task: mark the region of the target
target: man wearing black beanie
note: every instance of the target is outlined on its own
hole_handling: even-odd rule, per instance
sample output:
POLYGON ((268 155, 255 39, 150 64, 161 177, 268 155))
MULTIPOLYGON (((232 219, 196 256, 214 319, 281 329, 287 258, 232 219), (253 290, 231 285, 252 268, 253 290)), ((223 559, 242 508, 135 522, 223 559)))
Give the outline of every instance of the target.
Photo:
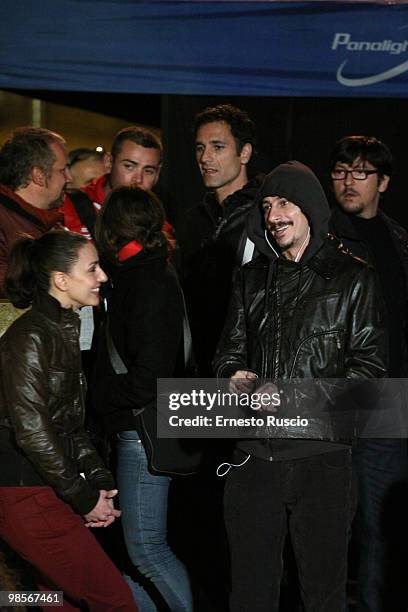
MULTIPOLYGON (((227 320, 214 362, 217 377, 230 379, 232 389, 239 393, 250 390, 257 378, 271 380, 277 389, 299 379, 353 379, 381 378, 386 375, 385 343, 381 297, 373 270, 344 251, 338 241, 328 235, 329 207, 321 185, 311 170, 299 162, 293 161, 281 165, 268 175, 260 191, 258 204, 248 218, 248 235, 253 241, 259 255, 238 272, 227 320)), ((290 536, 298 569, 302 601, 305 612, 343 612, 349 527, 352 513, 351 450, 335 429, 310 432, 306 427, 290 435, 268 434, 261 438, 238 440, 233 462, 227 479, 225 497, 225 518, 231 556, 231 612, 278 612, 283 550, 286 534, 290 536)), ((292 396, 295 412, 303 409, 303 398, 295 392, 292 396)))

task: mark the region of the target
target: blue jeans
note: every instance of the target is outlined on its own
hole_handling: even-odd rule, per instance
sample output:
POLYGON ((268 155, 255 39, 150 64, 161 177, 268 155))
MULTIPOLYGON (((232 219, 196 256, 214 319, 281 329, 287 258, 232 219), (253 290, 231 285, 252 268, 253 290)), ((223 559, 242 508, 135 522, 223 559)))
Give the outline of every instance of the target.
POLYGON ((405 572, 406 568, 406 548, 407 544, 406 513, 407 483, 407 441, 403 439, 360 439, 353 453, 353 466, 357 477, 359 501, 356 524, 360 553, 358 573, 358 612, 398 612, 406 610, 408 592, 405 572))
MULTIPOLYGON (((151 581, 172 612, 192 612, 193 606, 189 577, 183 564, 178 560, 169 547, 167 541, 167 519, 168 493, 170 481, 168 477, 151 475, 148 469, 146 454, 136 431, 124 431, 118 434, 118 471, 117 476, 124 535, 129 557, 140 573, 151 581)), ((155 612, 157 608, 152 599, 141 585, 127 576, 126 578, 138 604, 140 612, 155 612)))

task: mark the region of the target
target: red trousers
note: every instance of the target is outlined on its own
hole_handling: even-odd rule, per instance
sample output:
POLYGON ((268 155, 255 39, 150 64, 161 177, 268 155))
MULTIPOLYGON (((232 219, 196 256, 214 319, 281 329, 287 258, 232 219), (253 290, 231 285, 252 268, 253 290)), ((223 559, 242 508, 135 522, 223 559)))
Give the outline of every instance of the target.
POLYGON ((137 607, 130 590, 120 573, 107 556, 81 518, 48 487, 0 487, 0 537, 33 566, 40 573, 42 582, 41 589, 64 591, 64 607, 46 607, 47 612, 55 612, 78 610, 84 602, 90 612, 137 612, 137 607))

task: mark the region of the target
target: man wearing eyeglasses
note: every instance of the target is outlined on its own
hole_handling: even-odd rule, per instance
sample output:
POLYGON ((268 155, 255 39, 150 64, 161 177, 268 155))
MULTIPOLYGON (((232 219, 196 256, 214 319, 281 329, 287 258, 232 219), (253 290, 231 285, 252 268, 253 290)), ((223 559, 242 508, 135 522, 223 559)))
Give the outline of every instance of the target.
MULTIPOLYGON (((389 377, 394 378, 406 378, 408 371, 407 347, 404 334, 407 318, 408 276, 408 233, 400 225, 383 213, 379 207, 381 199, 387 189, 392 173, 392 156, 388 147, 376 138, 358 135, 346 137, 337 142, 331 157, 331 175, 333 192, 338 205, 332 213, 331 232, 338 236, 352 253, 368 261, 376 268, 383 290, 387 312, 389 343, 389 377)), ((358 586, 358 611, 383 612, 405 610, 407 599, 406 579, 403 575, 405 542, 402 536, 406 528, 399 518, 406 493, 407 463, 407 448, 405 439, 376 438, 359 440, 354 451, 354 465, 359 491, 359 503, 356 524, 359 547, 358 586)))

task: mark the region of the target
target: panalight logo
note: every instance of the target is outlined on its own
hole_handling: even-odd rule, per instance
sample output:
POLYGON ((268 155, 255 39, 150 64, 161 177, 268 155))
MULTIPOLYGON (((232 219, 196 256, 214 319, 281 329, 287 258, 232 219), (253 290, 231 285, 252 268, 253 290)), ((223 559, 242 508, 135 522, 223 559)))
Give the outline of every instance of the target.
MULTIPOLYGON (((335 33, 332 44, 332 50, 346 50, 350 52, 366 51, 373 53, 387 53, 393 56, 397 56, 407 51, 408 47, 408 40, 400 41, 394 41, 390 39, 385 39, 381 41, 361 41, 353 40, 350 33, 335 33)), ((408 71, 408 61, 399 64, 383 72, 373 75, 361 78, 349 78, 344 76, 343 72, 348 60, 345 60, 338 68, 336 76, 338 82, 344 86, 355 87, 367 86, 388 80, 408 71)))

